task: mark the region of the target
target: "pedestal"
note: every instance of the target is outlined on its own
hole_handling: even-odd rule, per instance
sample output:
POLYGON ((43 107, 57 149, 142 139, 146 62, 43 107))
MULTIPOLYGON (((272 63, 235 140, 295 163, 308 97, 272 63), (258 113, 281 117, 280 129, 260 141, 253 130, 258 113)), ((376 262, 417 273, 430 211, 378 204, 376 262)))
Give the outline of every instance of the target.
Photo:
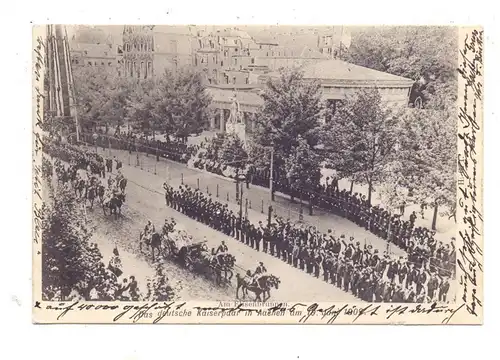
POLYGON ((229 133, 233 133, 237 135, 246 147, 246 137, 245 124, 239 123, 227 123, 226 126, 226 132, 229 133))

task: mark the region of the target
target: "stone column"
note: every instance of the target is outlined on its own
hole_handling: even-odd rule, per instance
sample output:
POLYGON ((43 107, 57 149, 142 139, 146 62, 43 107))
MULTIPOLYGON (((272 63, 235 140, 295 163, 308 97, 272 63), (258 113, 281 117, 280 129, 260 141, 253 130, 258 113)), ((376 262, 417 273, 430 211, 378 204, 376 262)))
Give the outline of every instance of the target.
POLYGON ((215 130, 215 113, 212 113, 210 117, 210 130, 215 130))
POLYGON ((220 130, 221 132, 225 132, 225 117, 224 110, 222 107, 220 110, 220 130))
POLYGON ((251 131, 254 132, 256 127, 256 123, 255 125, 256 119, 256 113, 252 113, 251 116, 251 131))

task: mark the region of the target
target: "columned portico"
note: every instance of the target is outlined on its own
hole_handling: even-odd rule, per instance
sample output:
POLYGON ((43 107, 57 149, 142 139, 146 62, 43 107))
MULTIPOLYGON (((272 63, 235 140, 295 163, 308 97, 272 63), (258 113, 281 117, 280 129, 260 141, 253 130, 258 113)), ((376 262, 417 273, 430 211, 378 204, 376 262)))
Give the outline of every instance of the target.
POLYGON ((219 109, 220 119, 220 132, 225 132, 225 113, 223 108, 221 108, 219 109))
POLYGON ((240 107, 241 118, 245 126, 246 131, 250 132, 255 129, 254 118, 255 120, 255 115, 259 110, 263 103, 262 98, 257 93, 253 92, 238 91, 213 88, 208 88, 212 99, 210 106, 214 111, 214 115, 210 120, 210 126, 212 131, 226 132, 227 128, 226 123, 228 120, 232 104, 232 99, 235 95, 240 107))

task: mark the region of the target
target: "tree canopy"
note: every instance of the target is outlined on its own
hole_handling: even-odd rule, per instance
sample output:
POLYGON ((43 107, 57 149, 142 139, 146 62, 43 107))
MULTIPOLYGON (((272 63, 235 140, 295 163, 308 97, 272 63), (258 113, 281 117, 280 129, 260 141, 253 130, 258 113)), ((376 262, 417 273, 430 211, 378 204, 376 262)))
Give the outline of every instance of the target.
POLYGON ((155 130, 164 131, 173 136, 184 137, 201 132, 207 122, 210 98, 204 87, 200 74, 191 68, 183 68, 174 72, 167 70, 161 75, 154 79, 132 79, 118 76, 113 70, 97 67, 79 67, 74 70, 74 79, 79 116, 83 127, 92 127, 100 125, 113 126, 123 124, 125 119, 133 126, 137 126, 144 131, 155 130))
POLYGON ((258 123, 251 140, 251 158, 255 159, 256 165, 260 167, 269 167, 269 157, 267 149, 271 147, 274 149, 274 163, 276 171, 286 178, 286 172, 284 168, 286 159, 292 160, 291 154, 297 154, 293 151, 300 143, 299 136, 312 152, 320 139, 320 121, 325 112, 325 108, 321 98, 321 91, 319 82, 305 81, 301 72, 297 70, 281 70, 279 78, 268 80, 267 86, 262 95, 264 102, 262 109, 256 118, 258 123))
POLYGON ((353 31, 351 44, 348 51, 344 52, 343 59, 354 64, 412 79, 416 81, 415 90, 423 96, 425 107, 432 108, 435 104, 431 103, 436 87, 439 87, 450 100, 454 101, 456 94, 456 88, 457 46, 458 36, 456 28, 451 27, 419 26, 388 26, 363 28, 353 31))
POLYGON ((395 154, 395 146, 397 142, 397 113, 391 108, 386 107, 382 102, 380 94, 377 89, 365 89, 348 98, 337 106, 337 110, 331 121, 324 126, 324 143, 329 150, 327 154, 330 162, 338 172, 340 176, 350 178, 356 182, 368 185, 368 201, 370 202, 373 185, 386 181, 387 166, 392 160, 395 154))
POLYGON ((248 155, 241 140, 237 135, 233 133, 228 133, 230 134, 225 134, 224 139, 218 153, 218 157, 222 163, 238 168, 243 168, 247 162, 248 155))
POLYGON ((120 77, 115 71, 101 67, 89 67, 85 66, 75 68, 73 72, 77 109, 81 125, 85 128, 108 125, 109 126, 122 124, 126 114, 127 99, 134 88, 133 82, 128 79, 120 77))
POLYGON ((185 68, 174 72, 166 70, 164 75, 158 79, 156 91, 156 98, 155 115, 160 121, 164 130, 178 137, 186 137, 195 133, 201 132, 207 122, 208 108, 211 100, 209 95, 205 90, 201 75, 193 69, 189 68, 185 68))
POLYGON ((42 206, 43 217, 42 277, 42 283, 44 291, 44 297, 49 300, 58 300, 63 301, 74 295, 91 301, 91 291, 95 298, 103 300, 113 300, 114 290, 119 286, 116 279, 106 268, 102 260, 102 256, 96 244, 91 243, 92 229, 85 223, 74 194, 71 190, 63 187, 58 187, 52 195, 51 204, 42 206))

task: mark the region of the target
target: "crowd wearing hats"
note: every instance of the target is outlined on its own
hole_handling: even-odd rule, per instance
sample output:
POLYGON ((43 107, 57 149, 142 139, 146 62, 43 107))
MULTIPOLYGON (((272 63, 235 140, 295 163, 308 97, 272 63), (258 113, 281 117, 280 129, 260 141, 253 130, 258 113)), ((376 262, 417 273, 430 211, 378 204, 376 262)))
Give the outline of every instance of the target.
POLYGON ((169 139, 169 141, 153 140, 149 139, 143 135, 138 135, 131 132, 126 133, 118 133, 113 136, 107 136, 100 134, 94 139, 93 134, 83 133, 84 142, 101 147, 104 149, 110 148, 120 150, 139 152, 172 160, 177 162, 186 164, 196 151, 197 147, 186 143, 178 139, 169 139))
POLYGON ((235 238, 258 251, 263 251, 289 264, 338 287, 366 301, 373 302, 427 302, 434 301, 447 302, 451 276, 442 272, 426 258, 396 258, 386 251, 382 254, 368 244, 362 244, 351 236, 348 240, 344 235, 337 236, 330 230, 325 234, 310 226, 292 224, 290 221, 276 216, 274 222, 253 224, 247 219, 232 211, 227 205, 214 200, 211 196, 184 184, 176 188, 164 183, 166 204, 184 214, 215 229, 235 238))
MULTIPOLYGON (((368 206, 362 196, 337 189, 330 189, 330 199, 338 199, 329 203, 335 211, 394 243, 404 248, 409 255, 404 258, 394 258, 387 252, 380 254, 368 244, 361 244, 352 237, 348 240, 343 236, 337 237, 331 232, 325 235, 313 227, 293 224, 279 217, 275 217, 275 222, 252 224, 246 219, 229 209, 228 205, 216 201, 202 192, 185 185, 174 188, 164 183, 166 204, 192 218, 241 241, 257 250, 266 252, 290 264, 339 287, 366 301, 405 302, 448 301, 447 296, 450 284, 449 279, 454 278, 455 256, 454 244, 444 245, 434 240, 434 233, 424 228, 414 228, 414 219, 407 222, 390 215, 382 209, 368 206)), ((69 144, 47 149, 58 157, 63 157, 66 161, 76 159, 98 159, 99 155, 83 151, 69 144)))
MULTIPOLYGON (((339 189, 337 177, 327 178, 324 184, 311 184, 310 189, 304 189, 300 191, 291 187, 286 178, 281 177, 278 170, 273 175, 273 184, 274 190, 308 201, 313 205, 350 220, 381 238, 386 240, 411 254, 414 263, 420 257, 431 259, 433 265, 444 269, 450 273, 455 271, 455 250, 453 242, 446 244, 437 241, 434 236, 436 232, 424 227, 416 227, 415 222, 417 215, 413 211, 408 220, 401 219, 404 212, 404 205, 402 205, 399 214, 391 213, 379 205, 372 206, 364 195, 339 189)), ((241 163, 240 170, 233 166, 226 165, 217 156, 221 146, 221 139, 216 137, 210 142, 203 143, 197 154, 190 161, 194 167, 231 178, 235 178, 239 172, 246 176, 246 182, 263 187, 269 187, 270 174, 269 169, 259 169, 247 163, 241 163)))
MULTIPOLYGON (((416 213, 412 213, 409 220, 402 219, 403 207, 400 214, 391 213, 379 205, 373 206, 368 203, 366 196, 348 191, 339 189, 337 177, 327 178, 325 183, 312 185, 310 190, 305 190, 301 193, 290 187, 287 181, 279 176, 279 172, 275 172, 273 185, 275 190, 310 202, 314 205, 337 215, 348 219, 383 239, 406 251, 409 255, 410 262, 421 263, 423 259, 429 259, 433 266, 445 271, 449 275, 454 276, 456 255, 454 243, 444 244, 435 239, 435 232, 423 227, 415 227, 416 213)), ((169 142, 149 140, 143 136, 138 136, 130 132, 126 134, 117 134, 113 137, 99 136, 97 140, 99 146, 157 154, 157 148, 161 156, 183 163, 188 163, 197 168, 230 178, 235 178, 238 173, 246 174, 246 182, 261 186, 268 187, 269 183, 269 169, 258 169, 248 164, 241 164, 244 168, 238 169, 233 166, 226 165, 217 157, 223 140, 217 137, 210 141, 206 140, 199 146, 189 146, 179 140, 170 140, 169 142)), ((91 166, 97 170, 102 169, 102 157, 96 154, 87 153, 87 159, 95 158, 91 166)))
MULTIPOLYGON (((155 276, 147 279, 145 292, 141 292, 135 276, 124 276, 120 254, 116 246, 113 250, 113 254, 106 267, 101 253, 96 243, 91 243, 84 247, 85 253, 80 260, 93 264, 91 276, 83 276, 69 293, 63 294, 63 290, 47 286, 43 288, 44 298, 49 299, 63 299, 67 301, 75 300, 124 301, 168 301, 174 299, 175 291, 170 285, 167 277, 160 265, 156 270, 155 276)), ((44 151, 58 160, 63 160, 71 163, 80 164, 81 162, 96 161, 98 155, 91 153, 68 144, 56 144, 45 138, 44 145, 44 151)), ((51 162, 44 157, 42 165, 44 176, 49 180, 53 177, 53 172, 51 162)), ((73 231, 87 231, 86 228, 77 228, 73 231)))

